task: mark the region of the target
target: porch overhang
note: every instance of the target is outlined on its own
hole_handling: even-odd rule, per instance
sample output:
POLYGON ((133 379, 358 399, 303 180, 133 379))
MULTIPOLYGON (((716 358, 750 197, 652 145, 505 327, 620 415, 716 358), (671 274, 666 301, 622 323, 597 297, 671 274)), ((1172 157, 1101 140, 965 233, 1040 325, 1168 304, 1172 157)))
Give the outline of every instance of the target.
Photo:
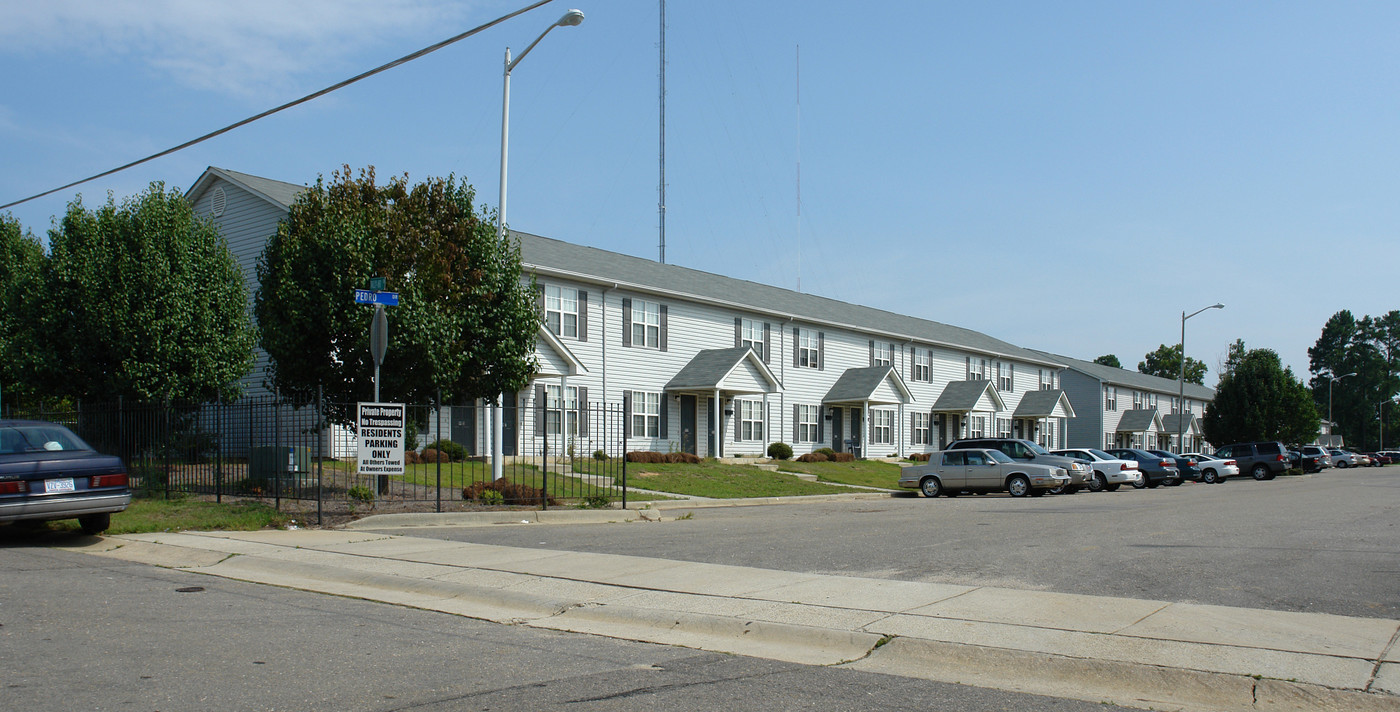
POLYGON ((587 368, 557 336, 542 324, 537 331, 536 354, 540 367, 533 379, 561 378, 575 376, 588 372, 587 368))
POLYGON ((1072 418, 1077 416, 1066 394, 1060 389, 1048 389, 1027 392, 1021 399, 1012 417, 1018 419, 1072 418))
POLYGON ((1184 435, 1193 437, 1202 435, 1200 420, 1193 414, 1184 414, 1175 413, 1162 416, 1162 431, 1168 434, 1175 435, 1183 431, 1181 427, 1182 421, 1185 421, 1184 435))
POLYGON ((676 394, 687 393, 711 395, 717 392, 723 397, 770 394, 782 391, 782 385, 775 375, 749 346, 699 351, 664 387, 665 392, 676 394))
POLYGON ((877 366, 847 369, 822 399, 822 404, 827 406, 846 405, 860 405, 883 406, 911 403, 915 400, 909 388, 896 369, 891 366, 877 366))
POLYGON ((997 389, 990 380, 967 380, 948 383, 930 410, 937 413, 999 412, 1006 410, 1006 406, 997 389))
POLYGON ((1150 409, 1138 409, 1126 411, 1120 420, 1117 432, 1139 433, 1162 432, 1162 417, 1154 407, 1150 409))

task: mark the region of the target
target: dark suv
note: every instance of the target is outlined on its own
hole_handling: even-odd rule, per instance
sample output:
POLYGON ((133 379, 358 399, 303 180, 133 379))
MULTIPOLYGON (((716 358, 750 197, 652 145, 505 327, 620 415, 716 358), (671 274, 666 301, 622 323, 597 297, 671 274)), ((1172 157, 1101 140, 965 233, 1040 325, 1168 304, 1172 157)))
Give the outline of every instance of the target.
POLYGON ((1046 449, 1030 440, 1007 438, 974 438, 957 440, 946 446, 944 450, 967 449, 989 449, 998 450, 1016 460, 1029 461, 1063 468, 1070 477, 1070 482, 1062 488, 1064 493, 1071 494, 1083 488, 1087 489, 1093 473, 1091 465, 1082 459, 1066 457, 1052 454, 1046 449))
POLYGON ((1213 453, 1217 457, 1237 460, 1241 473, 1249 473, 1255 480, 1271 480, 1291 467, 1289 451, 1280 441, 1262 441, 1228 445, 1218 449, 1213 453))

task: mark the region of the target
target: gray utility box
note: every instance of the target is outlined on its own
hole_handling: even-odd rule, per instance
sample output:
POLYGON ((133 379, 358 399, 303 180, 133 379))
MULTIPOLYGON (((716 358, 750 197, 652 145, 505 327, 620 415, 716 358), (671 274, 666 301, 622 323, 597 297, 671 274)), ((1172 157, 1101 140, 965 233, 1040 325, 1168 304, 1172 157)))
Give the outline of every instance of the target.
POLYGON ((249 463, 249 479, 255 482, 271 482, 274 478, 280 480, 283 486, 299 486, 305 484, 311 472, 311 456, 309 447, 301 446, 265 446, 251 448, 249 463))

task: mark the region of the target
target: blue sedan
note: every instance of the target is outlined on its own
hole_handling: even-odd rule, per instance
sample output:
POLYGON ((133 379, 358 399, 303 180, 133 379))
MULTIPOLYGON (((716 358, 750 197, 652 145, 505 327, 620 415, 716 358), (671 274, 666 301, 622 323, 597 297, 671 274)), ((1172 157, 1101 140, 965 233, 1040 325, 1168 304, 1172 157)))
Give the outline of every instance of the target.
POLYGON ((110 514, 126 509, 131 499, 126 468, 118 457, 100 454, 64 426, 50 422, 27 420, 0 420, 0 522, 43 521, 77 518, 83 532, 92 535, 105 531, 110 525, 110 514))

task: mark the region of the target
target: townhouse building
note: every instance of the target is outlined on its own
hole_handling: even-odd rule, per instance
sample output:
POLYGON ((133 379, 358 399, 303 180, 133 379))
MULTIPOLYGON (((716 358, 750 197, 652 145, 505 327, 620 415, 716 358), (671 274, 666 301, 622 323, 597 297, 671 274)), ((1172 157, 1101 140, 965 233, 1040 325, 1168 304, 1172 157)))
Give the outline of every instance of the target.
POLYGON ((1186 382, 1180 394, 1177 381, 1040 351, 1045 356, 1065 364, 1061 379, 1064 391, 1078 415, 1068 423, 1070 447, 1133 447, 1169 450, 1173 452, 1200 452, 1208 446, 1200 429, 1205 407, 1214 397, 1214 389, 1186 382))
MULTIPOLYGON (((775 440, 789 443, 798 454, 825 447, 875 457, 930 452, 959 437, 998 436, 1029 438, 1051 448, 1071 445, 1078 407, 1061 384, 1067 359, 1022 348, 970 329, 515 231, 520 246, 525 280, 536 287, 542 318, 535 350, 539 370, 524 390, 503 396, 503 455, 530 451, 529 443, 545 437, 585 454, 610 433, 608 424, 596 421, 596 403, 620 404, 628 450, 687 451, 702 456, 761 455, 775 440)), ((186 194, 196 211, 218 223, 254 292, 256 259, 304 187, 210 166, 186 194)), ((477 454, 487 454, 491 440, 485 403, 452 406, 444 433, 477 454)), ((244 382, 249 392, 260 392, 265 355, 259 353, 257 365, 244 382)))

